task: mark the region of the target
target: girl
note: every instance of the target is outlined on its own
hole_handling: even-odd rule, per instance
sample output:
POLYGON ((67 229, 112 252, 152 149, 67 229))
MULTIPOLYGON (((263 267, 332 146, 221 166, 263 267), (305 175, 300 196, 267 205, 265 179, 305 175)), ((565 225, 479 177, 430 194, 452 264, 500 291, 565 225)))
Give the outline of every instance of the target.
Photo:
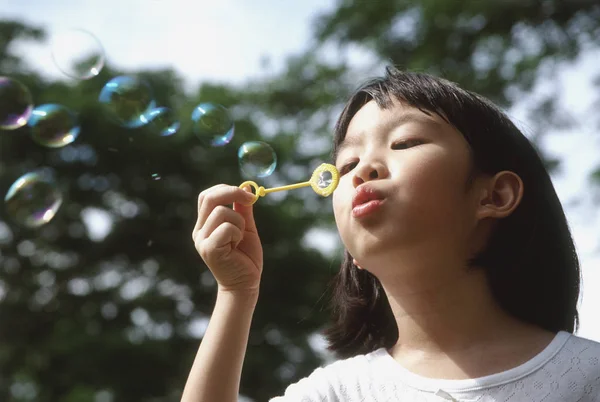
MULTIPOLYGON (((504 113, 487 100, 448 81, 424 74, 403 72, 388 67, 386 76, 363 85, 349 100, 336 126, 332 158, 342 177, 332 199, 336 224, 346 249, 344 262, 334 280, 332 325, 325 333, 330 349, 341 358, 287 388, 283 396, 273 398, 271 402, 378 401, 470 401, 587 402, 600 401, 600 343, 573 335, 578 323, 577 303, 580 286, 579 263, 565 216, 546 169, 533 146, 504 113)), ((235 186, 219 185, 200 193, 197 222, 192 235, 198 252, 216 278, 219 289, 215 309, 186 384, 182 401, 237 401, 241 369, 262 272, 262 250, 249 201, 253 196, 235 186)))

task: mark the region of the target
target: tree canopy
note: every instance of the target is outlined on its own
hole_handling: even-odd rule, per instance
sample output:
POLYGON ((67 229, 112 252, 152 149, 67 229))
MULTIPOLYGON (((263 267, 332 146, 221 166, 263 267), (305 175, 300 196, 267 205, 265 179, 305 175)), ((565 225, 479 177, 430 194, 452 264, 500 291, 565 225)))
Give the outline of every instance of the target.
MULTIPOLYGON (((211 275, 194 249, 191 233, 195 221, 198 192, 218 183, 238 184, 245 180, 238 169, 237 150, 244 141, 267 141, 277 153, 278 167, 273 175, 264 179, 264 184, 286 184, 306 180, 314 168, 329 156, 332 126, 347 95, 356 87, 356 75, 378 75, 383 71, 359 71, 344 58, 333 60, 325 55, 332 47, 342 51, 355 45, 382 63, 441 75, 490 98, 505 108, 527 94, 540 77, 551 77, 560 61, 572 60, 586 50, 600 47, 600 5, 593 1, 544 0, 488 2, 374 1, 346 0, 314 21, 314 43, 301 53, 288 57, 285 72, 247 81, 239 86, 204 82, 193 95, 186 95, 176 70, 118 71, 107 65, 95 79, 76 82, 44 79, 11 52, 11 44, 24 38, 41 39, 45 32, 16 21, 0 21, 0 75, 16 78, 29 88, 36 104, 59 103, 78 113, 82 133, 74 143, 62 148, 45 148, 33 142, 28 127, 0 132, 0 189, 3 195, 20 175, 43 166, 54 172, 65 201, 53 221, 35 230, 25 229, 13 223, 3 207, 0 212, 0 400, 53 402, 114 401, 178 401, 200 340, 201 329, 212 311, 216 287, 211 275), (152 88, 158 104, 174 109, 183 126, 175 136, 161 137, 146 127, 127 129, 112 122, 98 103, 98 94, 107 80, 125 73, 145 78, 152 88), (192 109, 201 102, 220 103, 229 109, 235 120, 235 137, 225 147, 206 147, 193 135, 189 122, 192 109), (103 216, 112 226, 105 237, 94 237, 85 221, 92 215, 103 216)), ((307 246, 303 240, 313 227, 333 228, 330 202, 309 191, 299 190, 261 199, 255 206, 255 215, 264 248, 265 263, 260 298, 254 319, 239 392, 258 402, 282 393, 286 386, 309 374, 324 361, 309 343, 309 336, 327 324, 327 284, 339 265, 341 255, 330 258, 307 246)), ((552 95, 533 106, 534 131, 541 136, 550 127, 568 123, 552 95)))

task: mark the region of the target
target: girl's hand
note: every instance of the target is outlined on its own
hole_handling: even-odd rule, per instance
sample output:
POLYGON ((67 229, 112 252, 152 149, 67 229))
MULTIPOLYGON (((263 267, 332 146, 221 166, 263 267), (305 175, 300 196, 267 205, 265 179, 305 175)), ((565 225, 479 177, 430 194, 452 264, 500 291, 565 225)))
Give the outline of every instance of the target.
POLYGON ((253 194, 237 187, 223 184, 219 184, 201 192, 198 199, 198 218, 192 234, 196 249, 214 276, 218 284, 219 291, 224 291, 244 293, 258 291, 259 287, 263 264, 263 252, 253 215, 253 207, 250 203, 254 198, 253 194), (233 208, 226 206, 232 204, 233 208))

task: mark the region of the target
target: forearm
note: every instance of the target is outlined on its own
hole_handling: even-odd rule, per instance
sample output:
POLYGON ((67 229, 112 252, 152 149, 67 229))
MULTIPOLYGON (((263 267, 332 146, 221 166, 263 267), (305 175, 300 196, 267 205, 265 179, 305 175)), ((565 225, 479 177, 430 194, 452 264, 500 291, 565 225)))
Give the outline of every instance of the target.
POLYGON ((242 367, 246 351, 252 318, 258 297, 258 293, 243 295, 219 292, 217 296, 215 307, 187 380, 182 397, 182 402, 236 402, 238 398, 242 367))

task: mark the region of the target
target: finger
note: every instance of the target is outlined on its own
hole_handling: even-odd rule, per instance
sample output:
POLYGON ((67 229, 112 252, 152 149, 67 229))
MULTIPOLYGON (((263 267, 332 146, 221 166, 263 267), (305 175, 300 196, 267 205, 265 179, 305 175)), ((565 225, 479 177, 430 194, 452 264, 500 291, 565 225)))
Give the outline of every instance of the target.
MULTIPOLYGON (((198 196, 197 205, 197 211, 199 212, 202 205, 207 194, 214 190, 216 188, 224 186, 224 184, 218 184, 202 191, 198 196)), ((200 216, 198 212, 196 223, 192 232, 192 238, 194 239, 196 235, 196 232, 200 230, 201 226, 200 216)))
POLYGON ((212 233, 215 230, 224 223, 230 223, 237 227, 242 234, 245 229, 245 221, 243 216, 239 213, 225 206, 217 206, 211 213, 202 227, 198 232, 198 235, 202 238, 208 238, 212 233))
POLYGON ((253 195, 248 193, 236 186, 225 185, 221 184, 215 186, 210 189, 203 192, 199 195, 198 206, 198 217, 194 231, 200 230, 213 209, 219 205, 230 205, 236 202, 248 202, 253 199, 253 195))
MULTIPOLYGON (((245 230, 253 232, 257 232, 253 211, 253 204, 247 204, 235 202, 233 205, 233 210, 241 215, 245 221, 245 230)), ((254 194, 252 194, 250 186, 247 186, 243 189, 248 192, 254 196, 254 194)))
POLYGON ((236 226, 229 222, 224 222, 215 229, 208 238, 205 239, 201 244, 198 251, 206 263, 210 266, 211 260, 227 254, 239 244, 243 237, 243 232, 236 226))

